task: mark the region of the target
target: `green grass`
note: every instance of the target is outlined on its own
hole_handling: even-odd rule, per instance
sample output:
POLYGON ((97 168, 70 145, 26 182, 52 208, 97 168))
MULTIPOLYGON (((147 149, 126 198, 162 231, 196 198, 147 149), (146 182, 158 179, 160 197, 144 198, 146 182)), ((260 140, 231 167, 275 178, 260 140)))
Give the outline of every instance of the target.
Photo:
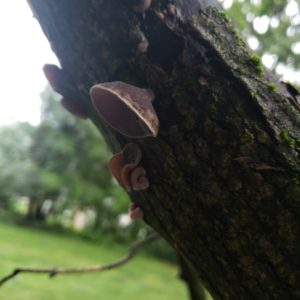
MULTIPOLYGON (((183 283, 178 279, 176 266, 139 254, 133 261, 121 268, 101 273, 80 275, 59 275, 51 280, 47 275, 21 274, 0 288, 0 299, 17 300, 103 300, 131 300, 136 298, 145 300, 160 299, 188 299, 188 294, 183 283)), ((73 237, 63 236, 26 228, 17 227, 0 223, 0 277, 5 276, 17 267, 63 267, 82 266, 112 262, 125 254, 127 250, 117 246, 107 247, 86 242, 73 237)))

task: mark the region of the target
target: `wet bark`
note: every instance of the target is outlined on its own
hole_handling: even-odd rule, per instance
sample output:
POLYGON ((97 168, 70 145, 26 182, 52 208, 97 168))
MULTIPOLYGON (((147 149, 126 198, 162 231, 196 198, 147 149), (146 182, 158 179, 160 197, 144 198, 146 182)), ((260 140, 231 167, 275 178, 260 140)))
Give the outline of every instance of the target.
POLYGON ((143 15, 138 15, 119 0, 54 0, 50 1, 30 0, 30 4, 65 72, 63 94, 81 107, 104 135, 113 152, 120 150, 127 142, 134 142, 140 145, 144 155, 142 164, 147 170, 151 186, 147 191, 131 193, 132 199, 144 210, 146 222, 156 230, 188 260, 215 299, 295 299, 299 297, 300 243, 299 221, 300 199, 300 163, 299 159, 300 139, 300 124, 299 111, 282 92, 278 83, 264 70, 256 56, 249 52, 245 44, 222 13, 212 9, 207 9, 192 17, 183 20, 176 16, 168 0, 153 1, 151 8, 143 15), (88 92, 93 83, 121 80, 121 81, 152 89, 156 96, 154 104, 160 121, 159 137, 133 140, 120 135, 104 124, 91 105, 88 92), (148 50, 144 52, 143 35, 149 42, 148 50))

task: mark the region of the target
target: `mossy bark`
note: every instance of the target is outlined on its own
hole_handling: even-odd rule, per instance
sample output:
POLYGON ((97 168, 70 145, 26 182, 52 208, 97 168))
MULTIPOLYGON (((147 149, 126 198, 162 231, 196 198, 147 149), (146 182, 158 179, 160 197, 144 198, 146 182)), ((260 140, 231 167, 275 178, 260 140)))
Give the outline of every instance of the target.
POLYGON ((30 0, 30 4, 64 70, 67 80, 65 94, 89 113, 91 119, 103 134, 114 153, 128 142, 134 142, 140 145, 144 154, 143 163, 152 185, 148 190, 131 194, 133 200, 144 210, 146 222, 165 237, 191 264, 215 299, 295 299, 299 297, 300 243, 299 221, 300 209, 300 122, 299 113, 281 92, 278 83, 264 70, 257 58, 250 53, 244 43, 222 13, 212 9, 208 9, 189 19, 181 20, 171 12, 168 0, 157 0, 144 15, 137 15, 120 0, 54 0, 50 1, 30 0), (95 83, 119 80, 142 87, 151 88, 156 94, 154 105, 160 120, 160 129, 158 137, 132 140, 118 134, 106 126, 93 109, 88 94, 89 88, 95 83), (141 31, 150 45, 145 53, 140 52, 141 31))

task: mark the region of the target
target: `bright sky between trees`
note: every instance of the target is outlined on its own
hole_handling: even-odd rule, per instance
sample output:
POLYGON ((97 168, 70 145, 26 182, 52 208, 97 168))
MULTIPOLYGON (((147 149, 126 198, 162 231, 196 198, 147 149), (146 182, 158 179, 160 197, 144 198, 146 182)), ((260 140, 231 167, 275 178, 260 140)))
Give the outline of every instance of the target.
MULTIPOLYGON (((57 64, 57 59, 52 51, 46 38, 42 32, 37 20, 34 19, 26 0, 0 0, 0 35, 1 39, 0 54, 0 78, 1 82, 0 103, 0 125, 9 124, 18 121, 27 121, 34 125, 39 124, 40 112, 40 95, 47 83, 42 71, 42 68, 45 63, 52 63, 57 64)), ((279 73, 287 80, 299 83, 299 72, 294 72, 283 66, 279 73)), ((267 56, 263 56, 263 62, 269 67, 272 62, 267 56)), ((231 7, 232 1, 230 0, 225 0, 224 7, 231 7)), ((250 46, 255 49, 251 43, 251 38, 249 41, 250 46)), ((259 27, 263 27, 262 23, 259 27)))

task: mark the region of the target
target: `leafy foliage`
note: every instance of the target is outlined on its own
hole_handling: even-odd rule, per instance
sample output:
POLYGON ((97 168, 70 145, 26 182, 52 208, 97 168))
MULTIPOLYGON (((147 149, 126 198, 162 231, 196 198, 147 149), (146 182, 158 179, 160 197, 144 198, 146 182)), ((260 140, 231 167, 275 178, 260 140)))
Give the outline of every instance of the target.
POLYGON ((223 4, 227 8, 229 13, 236 24, 250 44, 251 47, 263 58, 263 62, 271 69, 275 69, 278 73, 282 73, 283 66, 293 69, 300 69, 300 4, 295 0, 281 1, 283 0, 232 0, 234 1, 222 0, 223 4))
POLYGON ((76 119, 62 108, 56 96, 48 88, 43 94, 41 123, 37 127, 33 127, 28 124, 17 124, 12 127, 1 128, 0 135, 1 142, 0 155, 1 203, 3 207, 8 208, 21 196, 29 198, 29 208, 27 217, 70 226, 77 212, 93 216, 91 221, 86 223, 85 235, 96 239, 105 232, 114 235, 123 240, 132 239, 140 230, 142 224, 130 224, 129 219, 121 225, 119 217, 125 217, 129 201, 128 197, 112 178, 108 169, 108 162, 111 156, 107 150, 103 140, 96 128, 89 122, 76 119), (45 203, 52 203, 45 211, 45 203))

